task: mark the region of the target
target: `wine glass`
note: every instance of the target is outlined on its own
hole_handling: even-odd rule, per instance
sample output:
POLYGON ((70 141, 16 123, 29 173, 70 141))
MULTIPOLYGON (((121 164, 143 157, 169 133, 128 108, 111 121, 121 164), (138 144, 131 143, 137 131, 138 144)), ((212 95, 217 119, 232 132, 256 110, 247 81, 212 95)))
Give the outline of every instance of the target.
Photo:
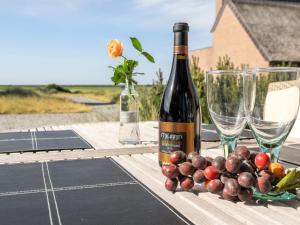
POLYGON ((244 107, 243 90, 243 72, 238 70, 217 70, 213 71, 209 71, 206 73, 207 93, 207 102, 210 115, 215 126, 220 139, 223 146, 225 159, 236 147, 238 138, 245 126, 246 122, 244 107))
POLYGON ((244 88, 245 110, 248 123, 255 137, 261 151, 269 154, 273 162, 277 162, 279 157, 282 146, 293 126, 298 114, 300 98, 300 77, 299 68, 275 67, 271 68, 262 68, 246 71, 244 78, 244 88))

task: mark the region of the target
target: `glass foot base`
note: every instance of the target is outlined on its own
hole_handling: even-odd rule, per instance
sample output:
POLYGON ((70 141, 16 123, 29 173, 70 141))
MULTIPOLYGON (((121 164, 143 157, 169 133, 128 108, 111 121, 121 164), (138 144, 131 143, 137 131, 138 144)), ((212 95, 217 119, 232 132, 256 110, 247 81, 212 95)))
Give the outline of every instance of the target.
POLYGON ((265 146, 261 145, 260 147, 260 151, 266 153, 270 156, 271 162, 278 162, 280 154, 282 147, 282 145, 281 145, 274 147, 265 146))
POLYGON ((221 136, 221 142, 223 146, 224 153, 224 157, 227 159, 230 154, 234 151, 237 145, 238 137, 227 137, 221 136))

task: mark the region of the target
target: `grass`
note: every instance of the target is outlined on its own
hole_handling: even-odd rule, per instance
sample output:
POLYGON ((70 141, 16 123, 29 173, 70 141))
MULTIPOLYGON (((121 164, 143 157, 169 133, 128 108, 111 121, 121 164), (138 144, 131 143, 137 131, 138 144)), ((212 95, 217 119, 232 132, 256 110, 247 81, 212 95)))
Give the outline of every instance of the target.
POLYGON ((74 103, 68 100, 60 98, 45 96, 22 97, 16 96, 0 96, 0 114, 16 114, 39 113, 60 113, 83 112, 88 112, 91 110, 88 106, 81 104, 74 103))
POLYGON ((118 102, 119 96, 122 90, 122 88, 117 86, 106 86, 108 87, 102 86, 70 86, 66 86, 64 87, 68 89, 73 93, 59 93, 53 94, 53 96, 60 97, 65 98, 63 97, 70 96, 80 96, 96 100, 100 102, 109 103, 114 103, 118 102))
POLYGON ((65 97, 69 96, 80 96, 106 103, 110 102, 114 103, 118 102, 119 97, 122 87, 114 86, 61 86, 53 84, 49 85, 28 85, 24 86, 20 85, 0 86, 0 114, 16 114, 39 113, 54 113, 87 112, 91 111, 91 107, 81 104, 75 103, 65 97))
MULTIPOLYGON (((120 94, 123 88, 124 87, 109 85, 81 85, 70 85, 60 86, 52 84, 50 85, 28 85, 0 86, 0 114, 16 114, 39 113, 57 113, 80 112, 87 112, 91 111, 91 108, 85 105, 72 102, 71 100, 66 98, 72 96, 80 96, 106 103, 118 103, 120 94)), ((141 99, 147 99, 150 92, 150 86, 138 86, 137 89, 141 99)), ((150 105, 152 106, 153 110, 157 110, 152 103, 143 101, 143 104, 150 105)), ((152 110, 142 104, 141 109, 145 108, 144 112, 152 110)), ((157 115, 157 111, 147 113, 146 117, 148 118, 148 113, 157 115)))
POLYGON ((78 93, 78 95, 88 98, 89 98, 102 102, 109 102, 114 103, 118 102, 120 93, 121 93, 122 89, 122 87, 118 86, 108 86, 110 85, 104 86, 105 85, 101 86, 102 85, 96 86, 90 86, 86 85, 88 86, 65 86, 65 88, 67 88, 73 92, 78 93))
POLYGON ((98 101, 107 103, 108 102, 116 102, 122 90, 122 87, 118 86, 110 85, 66 85, 60 86, 65 89, 70 90, 71 93, 64 92, 48 93, 42 92, 48 87, 45 85, 0 85, 0 92, 12 88, 19 88, 21 89, 33 91, 42 95, 49 94, 49 96, 58 97, 72 96, 73 95, 77 96, 81 96, 93 99, 98 101))

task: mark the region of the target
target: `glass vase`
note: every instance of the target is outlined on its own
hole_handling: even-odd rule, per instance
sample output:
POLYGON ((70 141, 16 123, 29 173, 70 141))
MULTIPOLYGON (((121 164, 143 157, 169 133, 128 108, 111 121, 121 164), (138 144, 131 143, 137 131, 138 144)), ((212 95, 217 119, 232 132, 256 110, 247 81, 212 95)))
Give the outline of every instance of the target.
POLYGON ((120 117, 119 138, 119 142, 122 144, 139 144, 140 142, 139 119, 138 98, 138 94, 135 89, 133 85, 129 85, 126 81, 125 87, 121 93, 120 96, 120 117))

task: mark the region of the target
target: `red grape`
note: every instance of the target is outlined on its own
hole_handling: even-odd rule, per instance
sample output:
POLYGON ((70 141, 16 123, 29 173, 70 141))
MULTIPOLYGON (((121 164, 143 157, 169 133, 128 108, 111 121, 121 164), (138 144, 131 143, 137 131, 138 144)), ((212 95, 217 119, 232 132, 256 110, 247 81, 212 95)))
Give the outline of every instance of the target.
POLYGON ((224 157, 220 156, 216 157, 212 162, 212 166, 214 166, 218 171, 219 172, 223 172, 225 169, 225 165, 226 159, 224 157))
POLYGON ((266 170, 262 170, 259 172, 259 176, 263 177, 267 179, 272 183, 275 179, 275 177, 270 171, 266 170))
POLYGON ((177 177, 179 172, 178 173, 178 169, 177 166, 176 166, 172 164, 168 165, 166 165, 162 166, 162 173, 168 178, 175 178, 177 177))
POLYGON ((213 179, 215 180, 210 180, 207 186, 208 191, 212 193, 218 193, 222 191, 224 185, 223 184, 219 179, 213 179))
POLYGON ((250 152, 246 146, 239 146, 235 149, 235 153, 239 156, 240 156, 244 159, 249 159, 250 157, 250 152))
POLYGON ((186 159, 186 154, 182 151, 174 151, 176 152, 172 152, 170 155, 170 159, 171 163, 176 164, 174 165, 178 165, 180 163, 184 162, 186 159))
POLYGON ((205 179, 204 171, 199 169, 195 171, 193 175, 193 178, 196 183, 200 183, 204 181, 205 179))
POLYGON ((165 182, 165 188, 170 191, 174 192, 176 189, 178 184, 178 180, 177 179, 173 179, 167 178, 167 180, 165 182))
POLYGON ((186 161, 191 162, 192 162, 192 158, 197 155, 200 155, 196 152, 190 152, 187 157, 186 161))
POLYGON ((192 158, 192 163, 193 167, 197 168, 198 169, 205 169, 207 165, 206 159, 203 157, 199 155, 194 155, 192 158))
POLYGON ((235 173, 239 171, 241 163, 239 159, 234 157, 231 157, 227 159, 225 165, 227 171, 231 173, 235 173))
POLYGON ((189 176, 193 174, 194 170, 194 168, 190 162, 182 162, 184 163, 180 164, 178 169, 179 169, 180 174, 184 175, 185 176, 189 176))
POLYGON ((180 185, 183 191, 188 191, 193 188, 194 184, 194 182, 192 178, 190 177, 186 177, 182 179, 181 178, 180 185))
POLYGON ((253 192, 251 188, 246 189, 244 188, 243 188, 239 191, 238 196, 239 200, 245 202, 250 202, 252 200, 253 196, 253 192))
POLYGON ((271 190, 272 186, 269 180, 263 177, 259 177, 257 181, 257 187, 256 187, 259 192, 263 193, 267 193, 271 190))
POLYGON ((222 197, 226 200, 232 201, 236 199, 236 197, 231 195, 230 194, 228 190, 229 189, 224 188, 222 192, 222 197))
POLYGON ((247 172, 242 172, 238 177, 238 181, 239 185, 245 188, 249 188, 253 186, 255 183, 255 179, 253 175, 251 173, 247 172))
POLYGON ((240 186, 237 181, 236 179, 231 178, 229 179, 225 182, 225 187, 228 192, 231 196, 237 196, 237 195, 240 190, 240 186))

